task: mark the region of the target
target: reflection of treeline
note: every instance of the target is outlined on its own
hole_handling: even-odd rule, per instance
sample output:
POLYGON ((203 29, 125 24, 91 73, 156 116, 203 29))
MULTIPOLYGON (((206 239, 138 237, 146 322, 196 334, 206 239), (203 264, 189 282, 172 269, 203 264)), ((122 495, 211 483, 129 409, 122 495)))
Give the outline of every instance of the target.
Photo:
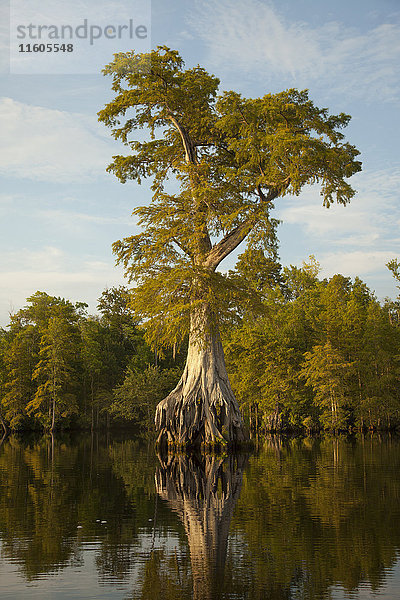
MULTIPOLYGON (((261 301, 233 310, 230 319, 223 322, 223 332, 228 370, 247 422, 252 430, 279 431, 293 429, 309 432, 323 428, 338 431, 353 429, 392 429, 400 426, 400 338, 399 301, 381 304, 363 282, 357 278, 353 281, 340 275, 324 280, 318 279, 318 265, 313 259, 301 268, 291 267, 282 270, 278 262, 266 258, 261 251, 251 250, 242 255, 233 274, 238 280, 245 278, 261 301)), ((124 287, 107 289, 98 300, 99 317, 87 316, 85 304, 71 302, 39 292, 28 298, 27 306, 11 316, 9 328, 0 330, 0 415, 4 428, 19 429, 27 428, 88 427, 95 428, 130 422, 152 431, 155 406, 175 385, 181 372, 185 352, 164 351, 163 359, 145 343, 143 326, 138 326, 129 307, 129 293, 124 287)))
POLYGON ((28 298, 27 305, 11 317, 7 330, 0 329, 0 416, 4 428, 19 429, 82 427, 96 428, 127 421, 146 426, 152 423, 155 405, 166 394, 179 378, 180 355, 174 361, 169 354, 161 360, 146 344, 129 308, 129 294, 123 287, 105 290, 98 301, 99 317, 87 316, 85 303, 73 304, 67 300, 39 292, 28 298))
POLYGON ((78 440, 71 440, 66 436, 57 440, 49 436, 33 439, 24 436, 23 441, 11 435, 3 444, 0 450, 0 487, 3 491, 0 495, 0 533, 3 557, 11 558, 19 567, 24 578, 30 581, 45 573, 53 573, 71 565, 79 565, 83 560, 81 543, 102 539, 102 543, 96 555, 96 563, 100 577, 124 580, 132 566, 132 548, 139 543, 139 526, 148 526, 154 511, 154 461, 138 441, 130 441, 127 448, 124 443, 117 442, 111 447, 108 440, 94 435, 86 437, 80 436, 78 440), (120 468, 128 467, 125 472, 131 479, 125 488, 118 472, 113 470, 112 463, 114 457, 120 468))
POLYGON ((400 467, 399 439, 380 439, 363 437, 350 443, 336 437, 322 440, 269 441, 256 459, 251 459, 250 466, 245 475, 241 494, 231 527, 231 535, 243 540, 240 549, 242 557, 234 572, 234 586, 240 594, 244 586, 250 598, 325 598, 329 587, 335 585, 342 586, 349 595, 357 589, 361 582, 368 582, 375 593, 384 584, 386 576, 397 560, 400 543, 399 513, 400 483, 397 474, 400 467))
MULTIPOLYGON (((241 492, 232 517, 224 571, 221 598, 262 598, 315 600, 327 597, 331 585, 341 585, 349 594, 366 581, 377 592, 397 558, 400 545, 400 451, 398 438, 380 440, 376 435, 350 442, 337 438, 295 440, 291 441, 269 440, 258 454, 251 456, 244 472, 241 492)), ((187 539, 184 527, 167 502, 155 500, 154 475, 156 464, 154 453, 132 440, 114 441, 93 435, 74 442, 66 436, 62 439, 17 440, 13 435, 0 447, 0 528, 3 555, 18 564, 24 578, 31 581, 84 560, 84 545, 96 540, 96 567, 100 581, 129 581, 135 572, 133 598, 190 598, 193 581, 202 573, 203 565, 193 558, 191 543, 199 543, 199 538, 187 539), (107 520, 105 529, 98 520, 107 520)), ((203 528, 212 527, 216 504, 204 502, 203 528)), ((184 477, 194 477, 189 468, 185 476, 181 468, 175 485, 190 494, 190 486, 184 477)), ((194 496, 186 499, 195 506, 201 499, 194 488, 194 496)), ((217 498, 223 496, 223 487, 215 489, 208 490, 217 498)), ((234 481, 236 465, 231 463, 230 481, 234 481)))

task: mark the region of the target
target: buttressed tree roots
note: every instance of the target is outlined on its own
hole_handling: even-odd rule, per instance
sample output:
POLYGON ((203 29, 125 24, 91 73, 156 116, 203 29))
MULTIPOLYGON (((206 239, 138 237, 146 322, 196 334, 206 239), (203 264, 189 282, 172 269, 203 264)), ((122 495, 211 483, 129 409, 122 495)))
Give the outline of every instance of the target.
POLYGON ((225 364, 223 349, 219 333, 209 323, 209 329, 202 337, 198 333, 199 326, 207 326, 206 310, 203 306, 203 310, 194 312, 191 316, 192 321, 187 359, 183 375, 174 390, 157 406, 155 420, 156 427, 159 432, 157 443, 160 448, 189 446, 198 447, 202 445, 211 448, 229 444, 234 447, 239 446, 247 439, 238 403, 231 388, 225 364))

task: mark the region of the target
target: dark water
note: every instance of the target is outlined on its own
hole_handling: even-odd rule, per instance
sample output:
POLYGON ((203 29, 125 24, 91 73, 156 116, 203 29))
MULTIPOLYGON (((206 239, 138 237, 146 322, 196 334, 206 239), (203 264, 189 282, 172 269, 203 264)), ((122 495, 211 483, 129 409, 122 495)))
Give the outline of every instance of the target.
POLYGON ((256 456, 221 459, 178 458, 163 463, 150 448, 136 440, 89 437, 27 440, 12 438, 5 440, 0 449, 0 596, 1 600, 36 599, 210 599, 333 599, 400 598, 400 439, 374 437, 350 441, 333 439, 284 441, 268 440, 256 456))

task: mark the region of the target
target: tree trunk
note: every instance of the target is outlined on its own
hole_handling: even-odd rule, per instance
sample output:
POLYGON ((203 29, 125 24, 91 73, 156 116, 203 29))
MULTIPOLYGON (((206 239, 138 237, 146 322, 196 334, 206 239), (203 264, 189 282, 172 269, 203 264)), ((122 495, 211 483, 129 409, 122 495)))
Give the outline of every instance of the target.
POLYGON ((4 435, 5 436, 9 434, 9 428, 4 418, 3 417, 2 413, 0 413, 0 422, 3 429, 4 435))
POLYGON ((56 404, 56 400, 55 396, 56 392, 56 374, 54 362, 52 367, 53 379, 53 390, 52 394, 51 411, 51 430, 52 434, 55 430, 55 422, 56 404))
POLYGON ((277 401, 274 411, 268 415, 266 420, 268 425, 268 431, 274 433, 283 431, 284 427, 283 415, 281 405, 277 401))
POLYGON ((223 350, 219 332, 208 305, 204 303, 192 311, 187 360, 183 374, 175 389, 157 406, 155 420, 156 428, 159 433, 157 443, 159 449, 190 447, 214 448, 220 446, 238 446, 247 439, 239 407, 230 385, 226 369, 223 350))
POLYGON ((160 465, 156 472, 156 491, 163 500, 167 500, 169 505, 179 516, 185 528, 189 545, 192 569, 194 600, 211 600, 222 596, 224 581, 224 575, 230 524, 235 506, 240 494, 243 470, 247 459, 244 455, 235 455, 224 459, 209 455, 202 458, 197 456, 170 455, 166 461, 159 455, 160 465))
POLYGON ((55 399, 53 396, 52 405, 52 419, 51 428, 51 432, 54 432, 55 430, 55 426, 56 408, 56 404, 55 399))

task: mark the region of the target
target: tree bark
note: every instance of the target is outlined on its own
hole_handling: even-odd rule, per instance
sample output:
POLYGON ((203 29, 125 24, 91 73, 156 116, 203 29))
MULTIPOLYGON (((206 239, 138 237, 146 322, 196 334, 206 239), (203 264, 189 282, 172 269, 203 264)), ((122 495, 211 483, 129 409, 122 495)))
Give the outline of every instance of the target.
POLYGON ((158 432, 157 446, 162 450, 178 448, 199 447, 210 449, 220 446, 237 447, 247 439, 238 403, 231 388, 226 369, 223 349, 217 325, 206 302, 192 310, 188 352, 185 369, 181 378, 174 390, 163 400, 157 406, 155 420, 156 428, 158 432))

